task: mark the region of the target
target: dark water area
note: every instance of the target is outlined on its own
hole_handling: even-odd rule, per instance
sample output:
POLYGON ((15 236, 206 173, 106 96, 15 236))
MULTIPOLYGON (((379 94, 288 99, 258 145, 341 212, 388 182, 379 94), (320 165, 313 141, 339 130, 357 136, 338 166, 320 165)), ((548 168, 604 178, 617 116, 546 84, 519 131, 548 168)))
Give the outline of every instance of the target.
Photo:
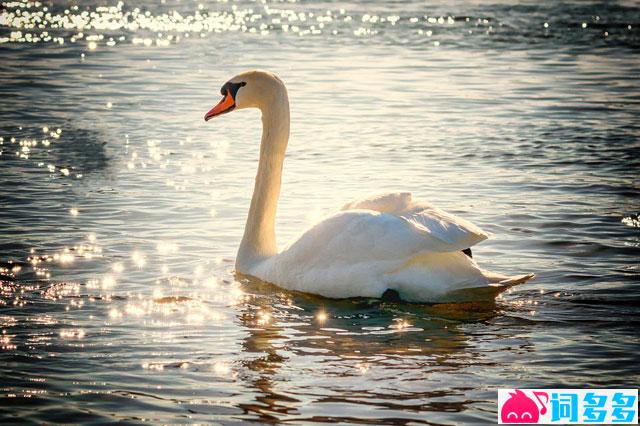
POLYGON ((495 424, 498 388, 639 388, 640 292, 640 6, 635 2, 349 2, 166 1, 158 2, 2 2, 0 9, 0 423, 168 424, 210 423, 469 424, 495 424), (234 258, 243 231, 257 165, 260 124, 258 112, 242 111, 205 125, 201 117, 219 98, 219 87, 236 73, 253 68, 271 69, 286 81, 291 102, 292 128, 278 213, 278 241, 282 246, 314 222, 351 200, 376 192, 403 190, 472 221, 493 235, 472 251, 482 267, 510 274, 536 272, 536 278, 486 305, 427 305, 360 300, 333 300, 290 292, 233 275, 234 258))

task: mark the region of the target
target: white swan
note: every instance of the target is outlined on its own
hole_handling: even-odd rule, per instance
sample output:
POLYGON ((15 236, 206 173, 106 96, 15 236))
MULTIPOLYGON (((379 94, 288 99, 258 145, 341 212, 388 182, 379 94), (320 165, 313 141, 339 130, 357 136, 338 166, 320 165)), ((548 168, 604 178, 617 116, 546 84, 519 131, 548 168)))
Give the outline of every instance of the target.
POLYGON ((283 82, 274 74, 263 71, 250 71, 235 76, 221 87, 223 99, 205 115, 205 121, 234 109, 257 108, 261 110, 263 127, 258 171, 245 229, 236 260, 236 272, 256 277, 284 288, 333 298, 366 297, 378 298, 390 292, 406 301, 438 303, 490 300, 510 286, 527 281, 533 274, 509 277, 480 269, 473 259, 462 251, 487 238, 487 234, 471 223, 425 203, 413 201, 410 193, 393 193, 347 204, 341 211, 315 225, 281 253, 276 250, 275 218, 281 183, 282 168, 289 135, 290 117, 287 91, 283 82))

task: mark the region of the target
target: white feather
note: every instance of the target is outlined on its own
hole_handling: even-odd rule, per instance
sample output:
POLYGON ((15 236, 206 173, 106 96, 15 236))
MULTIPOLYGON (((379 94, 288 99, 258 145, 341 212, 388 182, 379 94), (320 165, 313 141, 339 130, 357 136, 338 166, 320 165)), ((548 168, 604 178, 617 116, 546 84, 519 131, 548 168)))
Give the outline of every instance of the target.
MULTIPOLYGON (((343 211, 329 217, 312 227, 290 246, 277 255, 260 262, 250 274, 292 290, 313 293, 332 298, 363 297, 380 297, 388 289, 396 290, 404 300, 420 302, 469 301, 477 299, 473 293, 458 294, 460 290, 483 287, 503 281, 509 277, 482 271, 473 260, 459 251, 476 242, 484 239, 488 236, 474 225, 434 207, 423 204, 415 205, 410 202, 410 194, 389 194, 385 196, 348 204, 343 211), (370 210, 356 209, 369 206, 370 210)), ((487 294, 480 294, 478 299, 486 299, 487 294)))
POLYGON ((488 238, 488 234, 467 220, 455 216, 425 202, 413 202, 411 193, 392 193, 372 197, 345 205, 342 210, 357 209, 367 209, 395 215, 411 223, 419 232, 426 233, 438 239, 447 245, 447 250, 437 250, 434 247, 433 251, 453 251, 466 249, 488 238))

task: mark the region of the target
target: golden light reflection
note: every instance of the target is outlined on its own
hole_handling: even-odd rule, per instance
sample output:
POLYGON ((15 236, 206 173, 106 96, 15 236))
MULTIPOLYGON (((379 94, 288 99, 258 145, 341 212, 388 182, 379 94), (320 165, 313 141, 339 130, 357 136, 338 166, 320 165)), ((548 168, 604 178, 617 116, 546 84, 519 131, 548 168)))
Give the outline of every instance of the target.
POLYGON ((164 293, 162 289, 158 287, 157 287, 155 288, 154 288, 152 296, 155 299, 161 299, 164 295, 164 293))
POLYGON ((144 305, 130 303, 126 305, 125 309, 125 313, 130 316, 136 317, 140 317, 144 316, 147 312, 144 306, 144 305))
MULTIPOLYGON (((170 293, 186 284, 197 285, 196 281, 192 283, 172 277, 164 282, 158 280, 150 298, 141 293, 130 295, 126 304, 121 307, 112 307, 107 314, 110 320, 125 320, 129 318, 142 318, 144 324, 150 324, 155 326, 168 327, 189 325, 204 326, 220 323, 226 320, 225 312, 207 305, 204 300, 212 301, 210 297, 202 299, 200 294, 196 297, 189 297, 181 295, 166 295, 166 291, 170 293), (178 288, 171 285, 178 283, 178 288), (169 287, 163 286, 170 283, 169 287)), ((97 284, 95 280, 90 280, 87 284, 87 288, 103 288, 97 284)), ((112 302, 111 294, 101 294, 101 300, 105 302, 112 302)), ((233 303, 233 297, 227 294, 220 300, 233 303)), ((106 275, 103 280, 111 281, 111 275, 106 275)), ((268 316, 263 316, 263 320, 267 320, 268 316)))
POLYGON ((365 374, 369 371, 370 367, 370 365, 366 363, 358 363, 357 365, 356 363, 356 368, 359 370, 360 374, 365 374))
POLYGON ((151 363, 145 362, 142 364, 142 368, 147 370, 158 371, 163 371, 164 369, 164 364, 162 363, 151 363))
POLYGON ((116 282, 115 278, 111 275, 107 275, 103 277, 102 282, 101 288, 104 289, 110 289, 116 286, 116 282))
POLYGON ((185 318, 186 324, 195 325, 200 325, 204 323, 206 319, 206 316, 201 312, 189 312, 186 316, 185 318))
POLYGON ((402 330, 406 330, 407 328, 411 327, 411 324, 407 321, 403 319, 394 319, 394 324, 391 325, 390 328, 402 331, 402 330))
POLYGON ((231 366, 228 362, 222 361, 220 362, 216 362, 212 365, 211 370, 215 375, 226 377, 230 376, 232 369, 231 371, 231 366))
MULTIPOLYGON (((249 5, 244 7, 234 4, 229 7, 213 7, 200 3, 192 13, 187 13, 183 10, 168 10, 163 13, 156 13, 140 8, 127 8, 123 2, 110 6, 98 6, 81 10, 75 5, 63 11, 51 10, 41 2, 12 1, 3 3, 0 19, 9 30, 0 37, 0 43, 55 43, 61 45, 68 43, 85 43, 87 53, 93 53, 101 46, 109 50, 126 42, 139 46, 163 48, 171 44, 195 37, 204 38, 209 34, 240 32, 265 36, 277 31, 301 37, 316 37, 323 34, 335 36, 350 33, 357 37, 371 37, 396 27, 403 29, 409 24, 416 34, 423 35, 426 31, 431 35, 434 27, 450 27, 461 21, 451 16, 429 16, 422 14, 406 17, 395 14, 351 13, 344 8, 329 9, 324 13, 305 12, 296 8, 265 6, 259 12, 249 5), (66 34, 60 35, 58 29, 66 29, 66 34)), ((487 33, 494 31, 489 20, 485 18, 478 18, 472 23, 468 17, 463 21, 474 28, 487 28, 487 33)), ((589 26, 585 21, 578 29, 583 30, 589 26)), ((544 28, 548 32, 548 23, 544 22, 544 28)), ((81 60, 86 56, 83 52, 81 60)))
POLYGON ((156 246, 158 253, 163 255, 176 253, 180 250, 178 244, 172 241, 159 241, 156 246))
POLYGON ((55 283, 46 289, 43 294, 43 297, 48 300, 60 300, 67 297, 75 297, 79 296, 80 292, 80 285, 77 283, 55 283))
POLYGON ((270 323, 271 319, 271 314, 268 312, 264 311, 260 310, 262 311, 258 311, 257 318, 257 324, 261 326, 267 325, 270 323))
POLYGON ((230 290, 229 294, 231 298, 231 302, 235 304, 241 303, 244 299, 245 298, 245 294, 239 286, 235 286, 230 290))
POLYGON ((140 251, 136 250, 132 253, 131 258, 135 266, 139 268, 140 269, 144 267, 146 263, 146 258, 144 254, 140 251))
POLYGON ((640 228, 640 215, 632 215, 630 216, 625 217, 620 221, 624 224, 630 227, 640 228))
POLYGON ((77 339, 79 340, 84 338, 85 336, 85 331, 81 329, 63 329, 65 330, 61 330, 59 334, 62 339, 77 339))
POLYGON ((1 337, 0 338, 0 349, 5 350, 13 350, 17 349, 17 345, 11 343, 11 340, 13 336, 6 334, 7 333, 6 329, 1 332, 3 333, 1 337))
POLYGON ((62 253, 58 255, 59 262, 63 265, 69 264, 73 262, 75 258, 73 254, 71 254, 68 248, 65 248, 63 252, 62 253))
POLYGON ((204 280, 203 285, 208 288, 214 288, 218 287, 218 279, 214 276, 209 276, 204 280))

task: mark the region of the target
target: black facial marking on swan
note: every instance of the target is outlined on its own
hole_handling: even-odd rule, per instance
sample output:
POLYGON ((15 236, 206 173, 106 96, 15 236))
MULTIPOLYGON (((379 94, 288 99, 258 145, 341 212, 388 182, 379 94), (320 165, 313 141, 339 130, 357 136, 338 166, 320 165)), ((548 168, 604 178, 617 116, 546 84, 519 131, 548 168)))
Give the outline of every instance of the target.
POLYGON ((246 82, 235 83, 231 82, 227 82, 221 87, 220 91, 223 96, 224 96, 229 92, 235 101, 236 94, 240 88, 245 86, 246 82))

